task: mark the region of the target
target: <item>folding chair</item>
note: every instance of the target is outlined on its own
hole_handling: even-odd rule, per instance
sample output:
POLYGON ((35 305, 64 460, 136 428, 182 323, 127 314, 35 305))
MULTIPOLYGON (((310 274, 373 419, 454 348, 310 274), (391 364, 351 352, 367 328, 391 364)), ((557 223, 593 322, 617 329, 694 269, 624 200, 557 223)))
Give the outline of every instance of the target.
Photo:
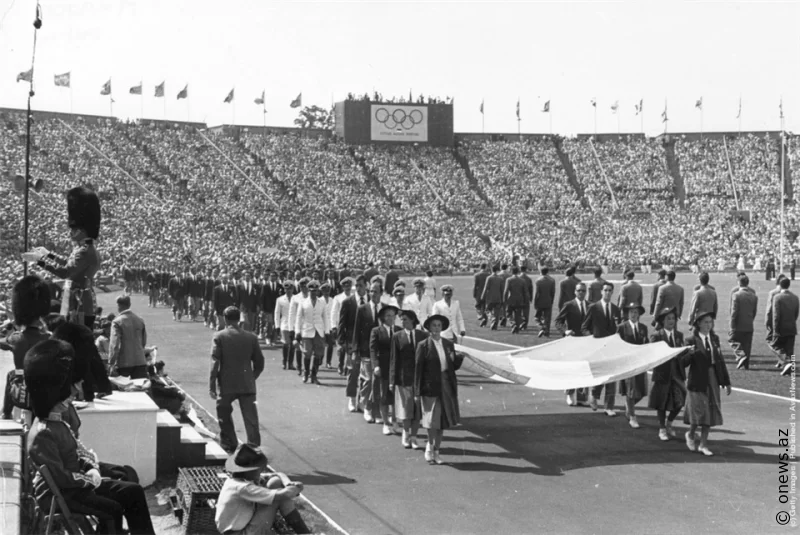
POLYGON ((46 465, 37 468, 52 495, 50 503, 49 512, 45 514, 41 507, 30 533, 37 533, 41 527, 40 522, 47 524, 43 534, 50 535, 53 531, 53 527, 57 520, 70 535, 80 535, 86 533, 94 533, 98 521, 84 514, 72 513, 46 465))

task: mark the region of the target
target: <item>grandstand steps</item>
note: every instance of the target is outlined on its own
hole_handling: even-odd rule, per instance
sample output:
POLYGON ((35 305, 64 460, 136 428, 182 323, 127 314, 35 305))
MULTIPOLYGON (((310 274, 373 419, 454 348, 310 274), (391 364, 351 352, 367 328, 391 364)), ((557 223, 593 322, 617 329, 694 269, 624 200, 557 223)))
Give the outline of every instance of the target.
POLYGON ((360 168, 368 183, 372 184, 380 196, 392 207, 396 209, 399 209, 403 206, 393 198, 386 190, 376 175, 367 165, 365 159, 361 156, 356 155, 354 147, 348 147, 348 152, 350 155, 360 168))
POLYGON ((451 151, 454 158, 464 171, 468 182, 469 188, 473 190, 478 197, 489 207, 493 207, 493 203, 485 192, 476 178, 470 167, 467 157, 460 153, 457 146, 451 151))
POLYGON ((218 444, 203 437, 190 424, 181 424, 167 411, 163 409, 158 411, 157 416, 156 471, 158 475, 173 475, 178 467, 209 466, 224 464, 227 455, 218 444))
POLYGON ((568 182, 575 192, 582 206, 586 209, 591 209, 588 200, 585 195, 585 191, 583 186, 579 180, 577 174, 569 156, 563 146, 563 140, 558 136, 553 136, 553 142, 559 159, 566 173, 568 182))
POLYGON ((162 163, 150 147, 135 136, 130 134, 136 130, 128 128, 121 130, 132 145, 140 149, 157 170, 165 176, 170 178, 170 183, 174 185, 179 183, 181 177, 178 176, 162 163))
POLYGON ((278 192, 279 196, 284 197, 289 196, 289 192, 285 184, 276 177, 265 159, 261 156, 247 147, 246 143, 240 138, 235 140, 241 151, 250 156, 262 172, 262 176, 269 181, 273 188, 278 192))

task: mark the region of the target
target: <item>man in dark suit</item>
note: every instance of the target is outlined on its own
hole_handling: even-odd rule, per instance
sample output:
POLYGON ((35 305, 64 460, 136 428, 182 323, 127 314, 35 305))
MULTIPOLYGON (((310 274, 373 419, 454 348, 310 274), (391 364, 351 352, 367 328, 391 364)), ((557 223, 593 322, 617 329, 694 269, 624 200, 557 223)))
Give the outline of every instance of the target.
POLYGON ((395 266, 390 264, 390 267, 385 276, 384 285, 384 290, 386 294, 392 295, 395 284, 399 279, 399 275, 397 271, 395 266))
POLYGON ((475 301, 475 308, 482 325, 485 325, 484 321, 486 317, 485 303, 482 298, 485 282, 489 275, 490 274, 486 263, 483 263, 479 272, 474 275, 473 293, 473 297, 475 301))
POLYGON ((269 345, 277 344, 277 334, 274 325, 274 312, 278 298, 283 294, 283 290, 278 278, 278 271, 272 270, 269 275, 269 280, 265 281, 261 287, 260 304, 261 310, 264 317, 264 328, 261 334, 269 345))
POLYGON ((119 314, 113 319, 109 347, 109 367, 117 369, 120 375, 136 379, 143 379, 147 378, 146 360, 144 351, 147 341, 146 327, 144 321, 130 309, 131 304, 130 295, 121 295, 116 300, 119 314))
POLYGON ((531 305, 533 301, 534 293, 534 283, 530 276, 527 273, 528 265, 522 264, 520 277, 524 282, 528 291, 529 301, 523 306, 523 316, 524 314, 522 330, 527 330, 530 318, 531 305))
POLYGON ((223 314, 226 308, 236 305, 239 301, 238 292, 236 286, 230 283, 227 273, 221 274, 221 283, 214 288, 212 300, 213 310, 217 317, 217 330, 222 330, 225 326, 223 314))
MULTIPOLYGON (((611 302, 614 287, 613 283, 605 282, 602 291, 602 299, 589 307, 588 312, 581 329, 585 337, 590 335, 597 339, 615 335, 617 331, 617 326, 621 319, 621 315, 619 307, 611 302)), ((611 417, 616 416, 614 408, 616 392, 616 382, 592 387, 590 404, 593 410, 598 410, 597 400, 605 387, 604 405, 606 414, 611 417)))
POLYGON ((249 270, 244 273, 243 279, 237 288, 239 302, 238 306, 243 316, 243 327, 245 331, 252 332, 254 331, 256 315, 257 315, 261 289, 253 279, 252 274, 249 270))
POLYGON ((566 278, 560 282, 559 289, 558 310, 560 311, 566 302, 571 301, 575 298, 575 289, 577 284, 581 282, 580 279, 575 276, 576 270, 576 266, 569 266, 565 272, 566 278))
POLYGON ((650 309, 649 310, 650 315, 654 315, 656 311, 656 304, 658 292, 659 288, 666 283, 667 270, 661 269, 658 273, 658 280, 654 284, 651 293, 650 309))
POLYGON ((596 268, 594 271, 595 278, 588 284, 586 300, 590 303, 594 303, 600 301, 602 297, 602 289, 603 285, 606 281, 602 278, 603 271, 602 268, 596 268))
MULTIPOLYGON (((584 320, 586 319, 590 305, 585 299, 587 292, 587 287, 585 283, 579 282, 575 288, 576 298, 564 304, 555 320, 556 327, 561 330, 563 336, 583 336, 582 328, 584 320)), ((583 405, 587 395, 587 389, 581 389, 577 390, 573 389, 565 390, 568 406, 583 405)))
POLYGON ((260 443, 259 423, 256 402, 256 381, 264 368, 264 358, 256 335, 239 329, 240 313, 236 307, 227 307, 223 313, 226 328, 214 334, 211 353, 211 368, 209 380, 209 396, 216 401, 216 409, 220 431, 220 445, 229 453, 235 450, 238 443, 232 417, 233 411, 232 402, 238 400, 244 422, 248 444, 259 447, 260 443))
POLYGON ((359 306, 356 313, 352 344, 360 366, 359 380, 360 384, 359 393, 361 407, 364 412, 364 419, 369 423, 374 423, 379 416, 379 408, 372 403, 372 393, 373 371, 370 355, 369 341, 372 329, 380 324, 378 315, 381 305, 380 300, 382 291, 379 282, 371 285, 368 294, 369 300, 363 305, 359 306))
POLYGON ((730 319, 729 342, 737 359, 737 368, 749 369, 749 359, 751 355, 752 343, 754 328, 754 322, 757 312, 758 297, 749 287, 749 278, 745 274, 739 278, 738 290, 732 297, 730 313, 730 319))
POLYGON ((332 264, 329 264, 328 268, 325 270, 324 279, 321 283, 327 283, 331 289, 330 292, 331 297, 335 297, 341 290, 340 283, 340 279, 336 270, 334 269, 332 264))
POLYGON ((773 301, 775 296, 781 291, 780 283, 786 276, 782 273, 777 276, 776 285, 768 294, 765 318, 766 334, 766 340, 768 344, 771 343, 773 336, 773 301))
POLYGON ((690 310, 688 318, 688 323, 693 325, 695 319, 700 315, 709 312, 713 312, 715 318, 717 317, 718 307, 718 300, 716 291, 709 284, 710 277, 707 272, 702 272, 699 276, 700 285, 694 292, 690 306, 690 310))
POLYGON ((375 267, 374 262, 369 262, 366 269, 363 274, 364 274, 365 278, 368 283, 372 280, 373 277, 379 274, 379 270, 375 267))
MULTIPOLYGON (((366 283, 363 275, 355 278, 355 292, 347 298, 342 301, 336 329, 337 342, 344 353, 347 371, 346 397, 348 398, 348 408, 350 412, 358 412, 360 404, 358 399, 360 368, 360 356, 356 350, 354 343, 355 335, 355 326, 358 308, 367 303, 366 288, 366 283)), ((346 278, 342 280, 350 284, 352 279, 346 278)))
MULTIPOLYGON (((677 312, 678 318, 682 317, 684 302, 684 289, 675 283, 676 273, 671 270, 667 272, 667 282, 659 288, 655 306, 655 310, 661 310, 666 308, 670 309, 674 308, 677 312)), ((655 319, 652 324, 655 326, 655 319)))
POLYGON ((215 330, 216 324, 216 315, 212 307, 213 297, 213 292, 216 285, 219 284, 218 277, 218 272, 214 272, 209 268, 206 273, 206 276, 203 282, 203 305, 204 325, 215 330))
POLYGON ((173 321, 180 321, 184 310, 184 302, 186 299, 186 284, 184 279, 180 274, 176 274, 169 282, 169 294, 173 302, 172 313, 173 311, 173 321))
POLYGON ((797 320, 800 313, 800 301, 796 295, 789 291, 790 279, 784 277, 780 284, 781 291, 773 297, 773 339, 770 347, 778 356, 783 367, 781 374, 785 376, 791 373, 793 366, 791 358, 794 354, 795 340, 797 332, 797 320))
POLYGON ((373 400, 383 422, 383 435, 400 434, 396 421, 390 423, 389 406, 393 404, 394 396, 390 389, 390 363, 392 338, 395 332, 402 329, 395 325, 396 315, 399 309, 393 305, 384 305, 379 312, 380 324, 372 329, 369 342, 371 367, 373 371, 373 400))
MULTIPOLYGON (((487 277, 485 283, 481 297, 485 305, 485 310, 491 317, 491 330, 497 330, 499 322, 501 318, 501 311, 503 304, 503 294, 505 282, 499 272, 499 266, 495 265, 492 270, 492 275, 487 277)), ((487 322, 487 317, 479 324, 484 327, 487 322)))
POLYGON ((555 280, 549 274, 549 268, 543 266, 540 270, 541 275, 535 282, 535 294, 533 304, 535 311, 535 317, 541 328, 538 334, 539 337, 545 336, 549 337, 552 312, 552 308, 555 301, 555 293, 556 287, 555 280))
POLYGON ((351 271, 346 262, 342 264, 342 268, 340 269, 338 273, 339 277, 338 280, 340 281, 345 278, 351 276, 351 271))
POLYGON ((523 311, 525 306, 530 303, 530 297, 528 293, 528 289, 524 281, 519 275, 519 266, 512 266, 512 276, 506 280, 505 287, 503 293, 503 299, 512 318, 512 334, 518 334, 523 324, 523 311))
POLYGON ((630 303, 634 303, 642 307, 643 299, 643 293, 642 286, 637 282, 633 280, 635 274, 632 268, 625 273, 626 282, 621 287, 621 288, 617 304, 623 312, 623 319, 627 321, 627 311, 622 308, 630 303))

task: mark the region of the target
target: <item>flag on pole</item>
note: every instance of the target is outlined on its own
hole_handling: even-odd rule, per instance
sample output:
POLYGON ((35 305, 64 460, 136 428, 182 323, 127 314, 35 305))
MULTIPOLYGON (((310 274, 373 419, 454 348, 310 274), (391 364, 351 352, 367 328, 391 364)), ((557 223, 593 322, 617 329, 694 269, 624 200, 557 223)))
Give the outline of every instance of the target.
POLYGON ((290 104, 291 109, 292 108, 297 108, 302 106, 302 92, 298 94, 298 95, 290 104))
POLYGON ((258 105, 263 105, 265 101, 265 90, 262 90, 262 92, 261 96, 255 99, 254 98, 254 103, 258 105))
POLYGON ((233 90, 232 88, 226 97, 225 96, 224 103, 230 103, 233 101, 234 97, 234 93, 235 87, 233 90))
POLYGON ((155 92, 154 96, 157 98, 164 97, 165 83, 165 81, 161 81, 163 82, 155 87, 155 92))
POLYGON ((698 109, 702 110, 703 105, 703 101, 702 96, 700 99, 696 101, 695 107, 698 109))
POLYGON ((134 86, 129 89, 129 93, 135 95, 142 95, 142 84, 140 81, 140 85, 134 86))
POLYGON ((520 100, 519 97, 516 106, 516 116, 519 121, 520 119, 520 100))
POLYGON ((186 85, 177 95, 177 100, 184 99, 188 98, 188 84, 186 84, 186 85))
POLYGON ((54 76, 54 82, 55 86, 64 87, 70 88, 70 72, 54 76))
POLYGON ((31 82, 32 80, 33 69, 32 68, 29 70, 24 72, 20 72, 17 77, 16 80, 17 82, 22 81, 31 82))
POLYGON ((662 119, 662 122, 666 122, 668 120, 667 111, 667 105, 665 102, 665 106, 664 110, 661 115, 662 119))
POLYGON ((638 116, 643 110, 643 98, 642 100, 641 98, 639 103, 635 105, 636 115, 638 116))
POLYGON ((105 96, 111 94, 111 79, 110 79, 105 83, 104 83, 100 92, 100 94, 105 96))
POLYGON ((543 113, 549 113, 550 111, 550 100, 546 101, 542 110, 543 113))
POLYGON ((738 110, 736 118, 739 119, 741 115, 742 103, 741 96, 739 99, 739 103, 738 110))
POLYGON ((409 91, 409 103, 413 102, 413 96, 411 88, 409 91))
POLYGON ((619 104, 619 100, 615 101, 613 105, 610 107, 613 114, 616 114, 618 110, 619 104))
POLYGON ((780 117, 782 119, 784 118, 782 102, 782 97, 781 97, 779 105, 780 117))
POLYGON ((590 102, 592 106, 592 107, 596 108, 597 103, 596 98, 597 97, 593 97, 590 102))
POLYGON ((481 104, 479 110, 481 114, 484 114, 484 101, 482 98, 481 104))

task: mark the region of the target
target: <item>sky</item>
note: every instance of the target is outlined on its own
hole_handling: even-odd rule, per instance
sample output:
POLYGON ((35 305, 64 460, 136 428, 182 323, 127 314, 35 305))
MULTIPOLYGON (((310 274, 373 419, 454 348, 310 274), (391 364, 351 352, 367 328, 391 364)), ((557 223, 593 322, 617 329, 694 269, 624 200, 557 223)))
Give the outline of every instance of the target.
MULTIPOLYGON (((672 1, 514 2, 299 1, 239 0, 41 0, 43 24, 37 35, 33 109, 122 117, 201 121, 209 124, 263 124, 264 114, 254 100, 265 90, 267 125, 290 126, 297 113, 289 104, 302 91, 303 104, 327 107, 353 93, 380 91, 384 96, 428 95, 454 98, 454 131, 543 133, 642 132, 655 136, 666 129, 660 115, 666 106, 669 132, 779 130, 781 97, 787 130, 800 133, 800 2, 690 2, 672 1), (71 89, 54 87, 53 75, 71 72, 71 89), (98 92, 111 78, 113 105, 98 92), (154 98, 154 86, 166 81, 166 98, 154 98), (130 95, 127 90, 142 81, 144 96, 130 95), (189 99, 177 101, 175 96, 188 83, 189 99), (236 91, 232 104, 222 102, 233 87, 236 91), (518 124, 514 108, 519 98, 522 119, 518 124), (644 112, 637 117, 634 106, 642 99, 644 112), (549 100, 551 113, 540 111, 549 100), (702 97, 702 112, 694 105, 702 97), (610 107, 618 101, 617 115, 610 107)), ((30 68, 33 48, 35 0, 0 0, 0 107, 25 108, 28 85, 15 77, 30 68)))

